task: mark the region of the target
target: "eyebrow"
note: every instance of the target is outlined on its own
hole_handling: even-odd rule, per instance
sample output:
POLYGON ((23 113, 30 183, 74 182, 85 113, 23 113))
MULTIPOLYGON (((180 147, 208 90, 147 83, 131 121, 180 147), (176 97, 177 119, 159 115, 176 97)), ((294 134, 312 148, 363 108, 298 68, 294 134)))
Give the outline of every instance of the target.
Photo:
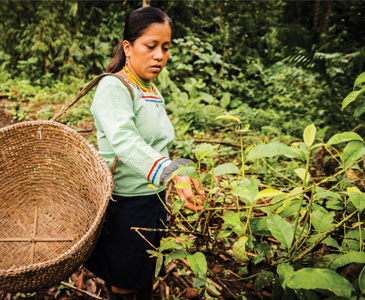
MULTIPOLYGON (((151 41, 147 41, 150 42, 158 43, 161 41, 157 40, 153 40, 151 41)), ((168 44, 166 43, 171 44, 171 41, 167 41, 162 44, 168 44)))

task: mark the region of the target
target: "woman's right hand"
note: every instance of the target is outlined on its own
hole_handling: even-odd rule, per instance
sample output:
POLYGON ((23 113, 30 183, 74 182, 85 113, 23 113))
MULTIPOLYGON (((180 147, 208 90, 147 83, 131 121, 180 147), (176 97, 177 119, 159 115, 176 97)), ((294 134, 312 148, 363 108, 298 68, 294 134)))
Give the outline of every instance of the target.
POLYGON ((185 200, 187 202, 182 206, 184 207, 195 212, 195 211, 199 211, 203 209, 201 205, 203 204, 202 197, 202 193, 199 186, 199 180, 186 176, 180 177, 182 176, 175 175, 172 180, 173 180, 174 184, 176 184, 179 182, 183 182, 187 183, 192 187, 193 185, 198 195, 195 198, 195 202, 194 199, 194 195, 191 189, 187 188, 182 189, 178 188, 176 189, 179 196, 181 200, 185 200))

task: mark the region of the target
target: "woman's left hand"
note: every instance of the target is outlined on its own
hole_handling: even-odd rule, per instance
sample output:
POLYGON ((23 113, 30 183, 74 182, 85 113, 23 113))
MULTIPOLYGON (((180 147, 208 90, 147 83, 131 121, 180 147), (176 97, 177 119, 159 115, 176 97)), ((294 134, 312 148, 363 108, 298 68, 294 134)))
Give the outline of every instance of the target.
POLYGON ((175 175, 172 180, 173 180, 174 184, 176 184, 179 182, 184 182, 188 183, 192 188, 193 185, 196 191, 199 195, 195 197, 195 202, 194 200, 194 196, 192 190, 193 189, 185 188, 182 189, 178 188, 176 189, 179 196, 181 200, 185 200, 187 202, 182 206, 193 211, 197 210, 198 211, 202 210, 202 206, 199 206, 203 204, 201 193, 202 195, 199 185, 199 180, 186 176, 182 177, 175 175))

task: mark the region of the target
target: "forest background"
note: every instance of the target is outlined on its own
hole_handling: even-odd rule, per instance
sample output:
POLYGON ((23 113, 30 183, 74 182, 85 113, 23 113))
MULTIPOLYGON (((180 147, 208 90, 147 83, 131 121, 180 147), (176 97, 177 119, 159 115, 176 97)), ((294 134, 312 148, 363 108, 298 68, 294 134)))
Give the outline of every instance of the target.
MULTIPOLYGON (((159 78, 158 85, 166 100, 168 110, 179 135, 196 130, 205 131, 218 123, 213 120, 224 112, 235 115, 245 123, 251 124, 251 129, 260 131, 267 135, 284 135, 299 136, 306 125, 313 123, 318 127, 320 137, 329 136, 338 131, 363 130, 349 109, 341 111, 341 102, 351 90, 354 79, 364 70, 365 54, 363 38, 365 33, 364 20, 365 5, 363 1, 152 1, 151 5, 164 9, 174 22, 173 44, 170 58, 165 71, 159 78)), ((50 119, 60 102, 64 104, 76 94, 79 86, 104 71, 114 52, 116 46, 123 36, 123 28, 126 15, 142 5, 140 1, 0 1, 0 31, 2 37, 0 41, 0 89, 2 95, 19 100, 6 107, 18 120, 39 118, 50 119), (25 101, 39 108, 41 101, 50 104, 34 112, 25 101), (15 97, 13 91, 19 91, 15 97)), ((69 125, 82 122, 82 118, 90 116, 88 109, 92 97, 91 93, 81 106, 73 110, 67 121, 69 125)))
MULTIPOLYGON (((365 299, 364 241, 365 175, 362 161, 365 151, 363 140, 365 103, 361 94, 365 91, 364 1, 152 1, 150 5, 163 9, 174 22, 173 43, 168 64, 155 82, 165 99, 166 108, 176 131, 172 157, 189 157, 199 162, 188 175, 198 176, 207 193, 203 214, 181 211, 183 202, 174 194, 168 204, 171 211, 170 230, 191 226, 193 231, 184 230, 177 240, 168 240, 152 254, 160 258, 164 249, 174 250, 169 258, 187 259, 193 272, 178 269, 179 276, 192 276, 191 285, 206 298, 221 294, 206 281, 207 265, 214 267, 220 256, 215 251, 233 249, 236 263, 224 261, 219 274, 236 298, 315 299, 365 299), (337 272, 325 269, 335 260, 337 272), (191 241, 195 236, 196 253, 190 251, 191 241), (360 87, 355 96, 346 98, 352 90, 360 87), (227 120, 215 118, 223 115, 233 116, 227 120), (190 253, 180 250, 184 242, 190 253), (233 280, 246 280, 241 286, 233 280), (231 211, 224 214, 220 205, 231 211), (314 283, 302 279, 314 279, 314 283), (202 142, 218 144, 214 146, 202 142)), ((141 5, 142 1, 0 1, 0 127, 4 118, 16 122, 27 120, 49 120, 67 103, 71 101, 84 84, 105 71, 123 34, 125 17, 141 5)), ((74 128, 97 146, 90 106, 94 95, 92 90, 59 120, 74 128)), ((186 295, 186 289, 179 292, 180 297, 186 295)), ((17 293, 23 297, 35 296, 17 293)))

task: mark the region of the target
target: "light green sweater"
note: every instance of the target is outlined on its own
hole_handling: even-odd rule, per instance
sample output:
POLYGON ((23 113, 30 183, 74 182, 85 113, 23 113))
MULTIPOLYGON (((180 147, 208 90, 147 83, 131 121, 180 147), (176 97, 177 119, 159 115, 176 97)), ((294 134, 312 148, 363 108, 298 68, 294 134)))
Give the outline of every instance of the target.
POLYGON ((116 154, 119 159, 114 177, 114 185, 113 194, 121 196, 131 196, 150 195, 156 193, 148 187, 150 183, 154 184, 158 193, 166 187, 160 187, 159 183, 162 170, 172 162, 168 158, 168 151, 172 144, 174 137, 174 129, 166 113, 164 100, 157 90, 157 95, 142 92, 137 86, 131 83, 134 96, 132 100, 129 92, 124 84, 117 78, 113 76, 105 76, 98 84, 93 100, 91 111, 94 117, 97 134, 98 145, 100 153, 110 167, 116 154))

